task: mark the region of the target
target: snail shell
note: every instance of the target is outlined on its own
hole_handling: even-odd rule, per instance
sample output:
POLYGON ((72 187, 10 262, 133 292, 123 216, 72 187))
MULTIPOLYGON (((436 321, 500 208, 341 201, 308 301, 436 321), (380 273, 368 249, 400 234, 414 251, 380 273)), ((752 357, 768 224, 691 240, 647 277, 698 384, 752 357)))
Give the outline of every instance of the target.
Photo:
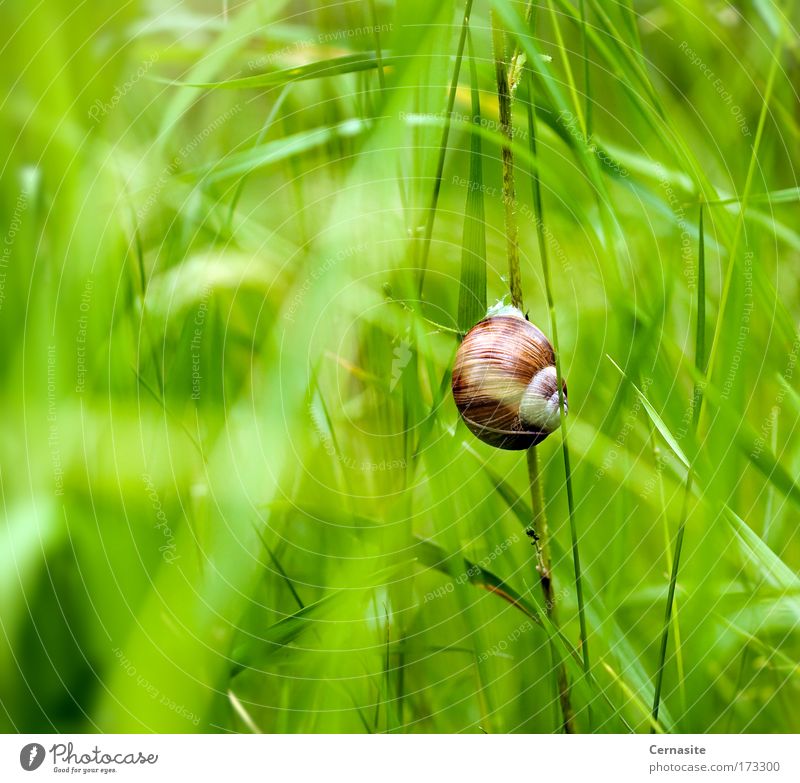
MULTIPOLYGON (((502 307, 477 324, 468 332, 457 351, 452 377, 452 390, 455 403, 466 425, 478 438, 495 447, 513 450, 525 449, 542 441, 560 425, 561 416, 553 347, 543 333, 526 319, 517 308, 502 307)), ((564 384, 564 414, 567 412, 566 384, 564 384)))

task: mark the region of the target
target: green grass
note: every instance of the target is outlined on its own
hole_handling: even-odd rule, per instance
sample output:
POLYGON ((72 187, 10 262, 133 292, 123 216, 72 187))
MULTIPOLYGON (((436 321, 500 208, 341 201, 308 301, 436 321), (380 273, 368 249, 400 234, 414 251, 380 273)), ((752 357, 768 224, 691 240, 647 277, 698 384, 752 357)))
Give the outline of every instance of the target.
POLYGON ((800 611, 798 323, 800 319, 798 205, 797 32, 779 3, 726 5, 548 0, 527 11, 522 2, 228 3, 130 4, 106 9, 54 0, 32 10, 18 1, 8 7, 2 99, 0 191, 0 321, 5 347, 0 394, 5 415, 0 447, 0 727, 3 731, 554 732, 564 727, 554 671, 565 671, 576 732, 796 732, 800 611), (520 284, 529 317, 553 339, 569 394, 568 426, 537 447, 536 466, 549 530, 557 623, 544 601, 527 530, 535 517, 525 456, 484 447, 459 422, 448 384, 458 336, 509 290, 508 240, 492 20, 506 31, 505 53, 519 52, 512 120, 520 284))

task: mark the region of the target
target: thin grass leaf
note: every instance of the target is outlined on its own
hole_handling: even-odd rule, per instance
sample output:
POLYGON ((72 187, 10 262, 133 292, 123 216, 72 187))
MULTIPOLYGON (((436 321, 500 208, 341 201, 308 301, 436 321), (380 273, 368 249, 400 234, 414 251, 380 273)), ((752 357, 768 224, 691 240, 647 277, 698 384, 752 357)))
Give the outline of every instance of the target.
MULTIPOLYGON (((265 11, 257 4, 245 6, 230 23, 225 26, 220 34, 199 62, 191 68, 188 79, 189 82, 207 83, 209 78, 213 77, 237 52, 237 45, 255 30, 269 22, 270 17, 279 16, 282 9, 287 4, 287 0, 276 0, 270 4, 265 18, 265 11)), ((172 99, 163 114, 159 132, 159 142, 164 145, 183 116, 196 100, 196 95, 188 91, 178 91, 172 99)))
POLYGON ((663 726, 656 718, 652 716, 646 705, 609 664, 605 660, 601 660, 600 663, 627 697, 637 708, 642 713, 643 717, 649 724, 653 733, 657 733, 661 734, 665 731, 663 726))
POLYGON ((277 571, 301 611, 305 608, 305 604, 300 597, 292 581, 289 577, 279 560, 276 554, 269 545, 263 533, 263 526, 254 522, 253 525, 254 530, 259 538, 264 549, 269 556, 277 571))
MULTIPOLYGON (((604 630, 610 652, 620 663, 621 677, 626 677, 629 683, 629 688, 643 699, 652 700, 653 686, 633 649, 618 624, 612 612, 605 607, 600 592, 589 575, 584 573, 582 578, 592 599, 586 605, 587 616, 598 634, 603 634, 604 630)), ((481 465, 488 479, 525 530, 533 514, 532 506, 488 463, 474 450, 465 443, 465 448, 481 465)), ((669 732, 674 728, 674 721, 669 711, 662 707, 660 723, 669 732)), ((554 537, 551 541, 556 559, 561 560, 567 558, 567 554, 554 537)), ((582 657, 576 650, 575 654, 582 664, 582 657)), ((585 671, 581 670, 581 676, 585 676, 585 671)))
MULTIPOLYGON (((291 89, 291 85, 286 85, 280 93, 267 116, 254 144, 254 149, 263 144, 265 138, 271 128, 291 89)), ((227 228, 229 236, 233 234, 233 222, 236 210, 247 180, 248 176, 246 173, 238 183, 231 199, 228 215, 227 228)))
MULTIPOLYGON (((596 230, 598 238, 615 263, 610 268, 616 273, 612 281, 614 289, 621 289, 625 271, 617 248, 625 244, 612 208, 613 200, 608 193, 606 185, 600 173, 600 165, 596 155, 590 150, 588 142, 581 136, 583 142, 574 146, 578 160, 595 190, 596 202, 600 212, 600 223, 596 230)), ((494 6, 502 16, 507 27, 515 33, 521 49, 526 54, 526 63, 544 88, 551 109, 556 116, 561 117, 566 113, 571 113, 560 84, 546 66, 535 36, 531 35, 530 26, 535 18, 535 13, 527 21, 522 19, 508 0, 495 0, 494 6)))
MULTIPOLYGON (((684 655, 682 650, 678 600, 678 586, 676 581, 671 614, 671 624, 674 643, 677 675, 682 713, 686 712, 687 703, 686 696, 684 655)), ((666 557, 667 572, 671 573, 674 567, 674 556, 670 533, 669 517, 664 486, 663 471, 660 471, 658 479, 660 500, 661 507, 659 511, 659 515, 663 522, 664 540, 664 546, 666 557)), ((653 445, 653 451, 654 461, 658 460, 655 434, 656 430, 651 421, 650 441, 653 445)))
POLYGON ((413 551, 416 559, 420 565, 443 572, 452 578, 461 578, 465 575, 470 583, 496 595, 512 605, 537 622, 541 623, 541 618, 537 614, 536 608, 521 594, 498 577, 492 572, 466 558, 458 558, 461 564, 455 565, 452 557, 448 556, 444 551, 431 541, 423 539, 417 539, 413 551))
POLYGON ((253 734, 261 734, 263 733, 240 700, 234 693, 232 689, 228 689, 227 693, 229 700, 234 711, 253 734))
MULTIPOLYGON (((754 532, 750 526, 729 507, 725 506, 722 514, 730 526, 741 549, 747 560, 757 566, 766 583, 772 587, 777 589, 796 599, 800 588, 800 577, 787 566, 758 535, 754 532)), ((800 603, 795 601, 795 611, 800 622, 800 603)))
POLYGON ((747 642, 756 646, 770 659, 777 658, 784 668, 787 673, 795 677, 800 676, 800 665, 795 659, 766 643, 756 635, 741 627, 726 617, 718 615, 719 619, 747 642))
POLYGON ((745 194, 740 197, 734 197, 719 199, 703 202, 710 206, 718 206, 745 203, 745 195, 747 203, 761 203, 774 204, 791 203, 800 201, 800 187, 793 187, 784 189, 750 195, 745 194))
MULTIPOLYGON (((473 132, 470 138, 469 186, 466 200, 462 247, 462 253, 458 311, 458 324, 461 331, 466 332, 487 314, 487 289, 486 246, 481 135, 473 132)), ((478 126, 481 122, 481 113, 477 74, 475 59, 470 50, 469 63, 470 67, 472 122, 478 126)))
MULTIPOLYGON (((800 506, 800 485, 781 462, 750 423, 742 419, 741 414, 728 399, 724 398, 718 388, 710 382, 705 382, 702 398, 708 405, 714 406, 715 415, 721 423, 732 435, 733 442, 748 461, 768 482, 776 487, 784 495, 800 506)), ((692 371, 696 384, 703 383, 703 375, 695 367, 692 371)))
MULTIPOLYGON (((683 662, 680 645, 678 611, 675 601, 678 575, 693 479, 693 470, 690 466, 686 479, 681 514, 670 571, 670 577, 665 612, 652 713, 653 720, 657 720, 660 706, 660 696, 665 668, 670 623, 675 627, 675 653, 679 675, 680 691, 683 695, 683 662)), ((703 209, 702 204, 699 211, 698 284, 698 295, 696 311, 696 342, 695 365, 698 374, 703 373, 705 366, 705 241, 703 223, 703 209)), ((703 386, 696 382, 693 393, 693 406, 692 429, 696 435, 702 403, 703 386)))
MULTIPOLYGON (((324 621, 339 608, 344 601, 353 598, 354 590, 341 588, 333 591, 318 601, 306 605, 291 615, 280 620, 267 628, 256 638, 248 640, 237 647, 232 654, 232 675, 246 668, 258 669, 256 662, 262 658, 291 643, 317 622, 324 621)), ((367 592, 375 587, 386 583, 396 572, 407 570, 413 561, 406 561, 375 573, 372 578, 359 585, 359 593, 367 592)))
MULTIPOLYGON (((760 115, 749 163, 742 198, 742 208, 735 226, 733 238, 731 242, 728 262, 719 302, 717 318, 708 359, 708 367, 705 374, 710 381, 714 373, 716 356, 725 321, 725 316, 734 273, 739 267, 738 253, 739 243, 744 227, 744 216, 747 210, 753 179, 758 161, 758 154, 765 126, 768 109, 783 46, 782 38, 778 38, 773 51, 771 64, 763 97, 760 115)), ((702 416, 702 401, 698 416, 702 416)))
POLYGON ((444 126, 440 143, 434 184, 428 209, 424 233, 419 251, 419 257, 417 261, 418 273, 418 295, 422 297, 430 247, 444 168, 451 122, 456 96, 460 71, 472 7, 473 0, 466 0, 465 7, 455 59, 447 104, 444 126))
POLYGON ((385 76, 380 31, 380 27, 375 0, 369 0, 374 32, 375 44, 376 64, 378 75, 379 83, 381 90, 385 90, 385 76))
POLYGON ((284 85, 289 83, 356 73, 381 67, 386 68, 393 64, 395 58, 382 56, 375 52, 360 52, 355 54, 313 62, 305 65, 250 76, 219 81, 167 81, 166 83, 179 87, 186 87, 202 89, 262 89, 284 85))
POLYGON ((187 172, 187 176, 203 180, 206 183, 214 183, 232 176, 246 174, 322 146, 338 138, 352 138, 364 132, 369 125, 359 120, 352 119, 330 126, 324 126, 301 132, 272 141, 242 152, 233 154, 214 164, 187 172))
MULTIPOLYGON (((699 212, 698 245, 698 267, 696 319, 695 366, 700 373, 704 372, 705 366, 706 299, 705 241, 704 222, 704 205, 701 203, 699 212)), ((695 415, 694 426, 697 427, 697 416, 699 416, 699 401, 695 393, 695 415)))
POLYGON ((588 49, 587 24, 584 0, 579 0, 581 41, 584 66, 584 85, 586 130, 587 138, 591 140, 593 135, 593 118, 590 75, 590 65, 588 49))
POLYGON ((688 470, 690 467, 690 462, 686 455, 669 429, 646 396, 638 387, 627 375, 623 369, 616 363, 612 357, 607 354, 607 358, 626 380, 630 383, 655 426, 664 439, 669 445, 673 452, 688 470))
MULTIPOLYGON (((676 440, 641 390, 631 382, 650 419, 674 452, 684 464, 687 470, 680 520, 677 533, 668 589, 668 593, 659 650, 659 656, 655 680, 652 713, 652 721, 657 722, 661 705, 661 693, 665 668, 670 625, 673 621, 673 611, 678 572, 694 476, 693 469, 676 440)), ((609 359, 618 371, 627 378, 623 370, 607 355, 609 359)), ((654 726, 650 732, 657 731, 654 726)))
MULTIPOLYGON (((549 618, 546 611, 532 591, 521 594, 490 571, 464 558, 458 558, 463 566, 462 574, 467 574, 470 583, 494 594, 521 611, 530 619, 543 627, 548 635, 550 641, 554 643, 556 652, 556 665, 563 664, 569 669, 575 684, 587 702, 605 703, 608 717, 607 707, 616 712, 616 707, 610 701, 604 691, 591 676, 587 677, 581 668, 582 662, 581 655, 569 641, 565 635, 549 618)), ((418 540, 414 552, 420 564, 441 571, 452 578, 461 577, 453 558, 449 557, 441 548, 427 540, 418 540)), ((528 521, 532 512, 529 508, 528 521)))
POLYGON ((257 668, 257 661, 271 654, 278 648, 282 648, 296 639, 317 621, 324 620, 334 612, 340 602, 352 595, 348 590, 340 589, 330 593, 318 601, 307 605, 293 614, 268 627, 258 639, 249 640, 239 645, 234 651, 232 657, 233 664, 231 670, 232 676, 247 668, 257 668))
MULTIPOLYGON (((629 74, 635 74, 639 85, 651 102, 652 106, 659 116, 663 117, 666 113, 659 95, 652 83, 645 67, 613 22, 601 0, 588 0, 601 24, 597 26, 608 32, 605 38, 619 57, 611 58, 618 62, 624 60, 623 70, 627 70, 629 74)), ((559 0, 562 5, 567 7, 572 4, 559 0)), ((576 15, 573 11, 571 15, 574 19, 576 15)), ((634 91, 638 93, 638 89, 634 87, 634 91)))
MULTIPOLYGON (((573 74, 561 29, 559 17, 555 10, 553 0, 547 0, 553 29, 555 33, 557 46, 560 54, 564 74, 569 91, 572 98, 572 103, 578 118, 584 140, 588 145, 590 137, 587 120, 581 105, 585 105, 580 99, 579 92, 573 74)), ((584 4, 581 0, 581 9, 584 4)), ((583 17, 583 8, 580 13, 583 17)))
MULTIPOLYGON (((547 248, 538 162, 536 112, 533 71, 526 63, 524 70, 527 92, 527 115, 530 155, 533 162, 530 172, 530 177, 539 252, 541 261, 552 337, 556 360, 557 387, 561 414, 561 435, 572 549, 572 554, 578 609, 584 675, 589 676, 591 669, 579 550, 567 432, 566 411, 557 324, 547 248)), ((535 34, 536 14, 532 9, 529 21, 531 36, 535 34)), ((592 717, 590 711, 588 718, 591 729, 592 717)), ((551 13, 555 12, 550 4, 551 13)))

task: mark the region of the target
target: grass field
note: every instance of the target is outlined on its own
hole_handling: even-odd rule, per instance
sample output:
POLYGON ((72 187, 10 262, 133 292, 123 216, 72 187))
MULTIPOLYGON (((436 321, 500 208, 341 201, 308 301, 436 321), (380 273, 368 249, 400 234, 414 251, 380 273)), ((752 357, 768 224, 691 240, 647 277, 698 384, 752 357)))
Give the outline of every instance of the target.
POLYGON ((300 3, 283 0, 134 0, 117 4, 5 0, 0 124, 0 326, 6 351, 0 370, 0 628, 0 731, 249 732, 800 732, 800 536, 798 202, 800 54, 795 3, 604 0, 474 0, 436 3, 414 0, 300 3), (458 338, 517 283, 528 315, 554 342, 570 394, 567 424, 535 448, 536 461, 480 443, 459 420, 449 386, 458 338), (551 602, 544 594, 528 529, 533 523, 552 562, 551 602))

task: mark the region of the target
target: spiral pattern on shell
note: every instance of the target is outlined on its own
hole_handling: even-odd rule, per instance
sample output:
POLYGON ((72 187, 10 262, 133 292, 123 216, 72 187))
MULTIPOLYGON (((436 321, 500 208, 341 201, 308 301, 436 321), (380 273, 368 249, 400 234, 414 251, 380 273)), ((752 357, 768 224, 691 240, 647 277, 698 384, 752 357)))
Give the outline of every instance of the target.
MULTIPOLYGON (((457 351, 452 378, 452 390, 455 403, 466 425, 478 438, 495 447, 514 450, 525 449, 542 441, 560 425, 560 411, 554 350, 548 339, 515 308, 506 307, 480 322, 468 332, 457 351)), ((564 384, 564 414, 567 412, 566 384, 564 384)))

